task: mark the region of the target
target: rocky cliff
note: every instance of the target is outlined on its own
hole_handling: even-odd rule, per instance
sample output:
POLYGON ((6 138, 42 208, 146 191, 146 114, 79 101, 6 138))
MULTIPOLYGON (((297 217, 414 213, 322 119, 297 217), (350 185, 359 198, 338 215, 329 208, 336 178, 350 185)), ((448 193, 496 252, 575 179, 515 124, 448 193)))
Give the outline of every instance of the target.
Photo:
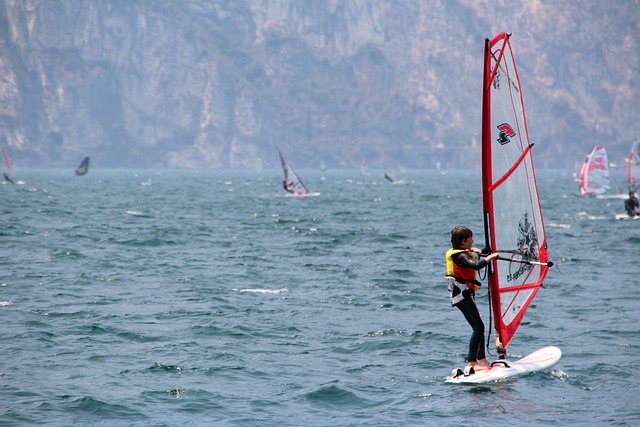
POLYGON ((364 158, 371 167, 433 167, 437 162, 454 167, 478 166, 483 40, 501 31, 510 31, 523 86, 531 138, 535 142, 538 167, 574 167, 595 143, 609 148, 611 160, 621 162, 633 140, 640 138, 639 104, 640 82, 640 1, 553 0, 185 0, 0 0, 0 141, 6 143, 16 166, 73 167, 85 155, 91 155, 94 167, 252 167, 260 157, 268 167, 277 165, 276 143, 296 165, 317 167, 321 158, 331 167, 354 167, 364 158))

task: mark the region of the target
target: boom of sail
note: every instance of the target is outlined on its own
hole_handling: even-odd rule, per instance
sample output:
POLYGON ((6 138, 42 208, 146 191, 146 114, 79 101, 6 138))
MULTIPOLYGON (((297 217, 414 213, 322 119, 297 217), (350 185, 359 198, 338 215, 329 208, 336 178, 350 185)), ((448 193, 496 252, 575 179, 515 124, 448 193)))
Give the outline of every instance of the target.
POLYGON ((546 236, 538 194, 532 156, 532 145, 529 140, 522 91, 510 42, 510 35, 503 32, 485 41, 482 112, 482 187, 486 245, 488 250, 502 254, 491 265, 489 271, 489 288, 495 331, 497 349, 506 348, 514 335, 532 301, 543 282, 549 267, 546 236))
POLYGON ((281 150, 277 147, 284 175, 284 179, 283 184, 285 190, 295 195, 301 196, 310 194, 306 187, 282 154, 281 150))
POLYGON ((583 163, 581 168, 580 179, 580 194, 586 196, 593 196, 605 193, 609 188, 609 165, 606 151, 604 147, 600 146, 595 146, 591 151, 583 163))

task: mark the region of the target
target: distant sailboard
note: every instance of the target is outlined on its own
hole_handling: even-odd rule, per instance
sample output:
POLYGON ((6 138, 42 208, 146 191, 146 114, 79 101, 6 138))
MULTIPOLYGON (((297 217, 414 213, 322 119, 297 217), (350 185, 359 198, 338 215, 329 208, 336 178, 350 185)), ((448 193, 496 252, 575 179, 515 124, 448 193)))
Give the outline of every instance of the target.
POLYGON ((80 176, 84 175, 88 172, 89 166, 89 158, 87 155, 82 161, 78 167, 75 171, 75 175, 80 176))
POLYGON ((278 151, 284 175, 283 186, 285 190, 295 196, 305 196, 314 195, 317 193, 310 193, 306 187, 285 158, 280 149, 276 147, 278 151))
MULTIPOLYGON (((501 255, 488 266, 489 292, 496 348, 506 356, 506 349, 545 278, 549 267, 553 265, 548 259, 547 243, 535 176, 527 126, 521 87, 508 33, 501 33, 485 43, 482 114, 482 187, 486 248, 501 255)), ((549 368, 561 358, 561 351, 555 347, 546 347, 518 361, 500 360, 490 369, 472 373, 457 368, 445 381, 454 383, 481 383, 549 368)))
MULTIPOLYGON (((627 177, 628 191, 638 193, 640 190, 640 140, 636 140, 632 145, 631 150, 627 158, 625 159, 627 163, 627 177)), ((630 216, 628 212, 624 213, 619 213, 614 215, 615 220, 640 219, 640 215, 630 216)), ((627 202, 625 199, 625 209, 627 202)))
POLYGON ((580 196, 595 196, 604 194, 609 188, 609 164, 605 148, 601 146, 595 146, 584 161, 581 168, 580 177, 580 196))
POLYGON ((626 220, 631 219, 636 220, 640 220, 640 215, 632 216, 634 217, 629 216, 629 214, 625 213, 617 213, 619 214, 614 214, 614 219, 617 220, 626 220))

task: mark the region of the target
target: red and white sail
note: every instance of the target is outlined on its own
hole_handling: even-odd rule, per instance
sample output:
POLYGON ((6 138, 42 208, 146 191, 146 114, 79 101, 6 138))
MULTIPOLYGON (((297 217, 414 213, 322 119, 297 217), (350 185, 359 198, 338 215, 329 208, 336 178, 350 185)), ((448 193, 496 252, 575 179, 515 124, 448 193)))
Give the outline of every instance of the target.
POLYGON ((627 176, 628 186, 630 191, 640 191, 640 139, 639 141, 634 142, 627 160, 627 176))
POLYGON ((9 173, 12 182, 15 181, 15 174, 12 167, 6 150, 6 146, 2 144, 2 148, 3 154, 9 173))
POLYGON ((495 331, 505 349, 509 344, 548 271, 548 257, 546 236, 539 199, 528 132, 521 87, 508 33, 501 33, 485 41, 483 91, 482 138, 482 168, 483 206, 485 217, 485 233, 487 244, 491 251, 500 253, 500 258, 492 263, 489 273, 489 286, 495 331))
POLYGON ((609 183, 610 179, 608 158, 605 148, 601 146, 595 146, 591 151, 583 163, 580 176, 580 194, 586 196, 599 195, 605 193, 609 188, 609 183))

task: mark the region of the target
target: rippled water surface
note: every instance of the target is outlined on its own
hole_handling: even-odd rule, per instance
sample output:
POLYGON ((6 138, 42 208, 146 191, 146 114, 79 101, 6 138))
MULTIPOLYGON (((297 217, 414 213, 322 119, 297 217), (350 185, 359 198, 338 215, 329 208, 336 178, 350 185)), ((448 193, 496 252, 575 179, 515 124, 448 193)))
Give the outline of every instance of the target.
MULTIPOLYGON (((551 257, 557 263, 508 349, 514 359, 546 345, 558 345, 564 356, 553 369, 497 384, 478 386, 456 386, 443 383, 452 368, 462 365, 470 330, 460 313, 449 305, 443 279, 450 228, 466 224, 476 232, 476 245, 482 245, 480 172, 397 171, 398 184, 387 183, 381 170, 364 177, 349 171, 299 171, 316 197, 298 198, 283 195, 280 171, 93 170, 83 178, 61 170, 18 171, 19 184, 0 184, 1 210, 0 340, 0 425, 225 425, 229 426, 638 425, 640 382, 635 363, 640 349, 638 290, 640 280, 640 220, 614 220, 614 214, 622 212, 623 172, 615 174, 612 195, 598 199, 576 198, 577 186, 569 171, 538 171, 551 257)), ((488 310, 485 289, 478 300, 486 321, 488 310)))

